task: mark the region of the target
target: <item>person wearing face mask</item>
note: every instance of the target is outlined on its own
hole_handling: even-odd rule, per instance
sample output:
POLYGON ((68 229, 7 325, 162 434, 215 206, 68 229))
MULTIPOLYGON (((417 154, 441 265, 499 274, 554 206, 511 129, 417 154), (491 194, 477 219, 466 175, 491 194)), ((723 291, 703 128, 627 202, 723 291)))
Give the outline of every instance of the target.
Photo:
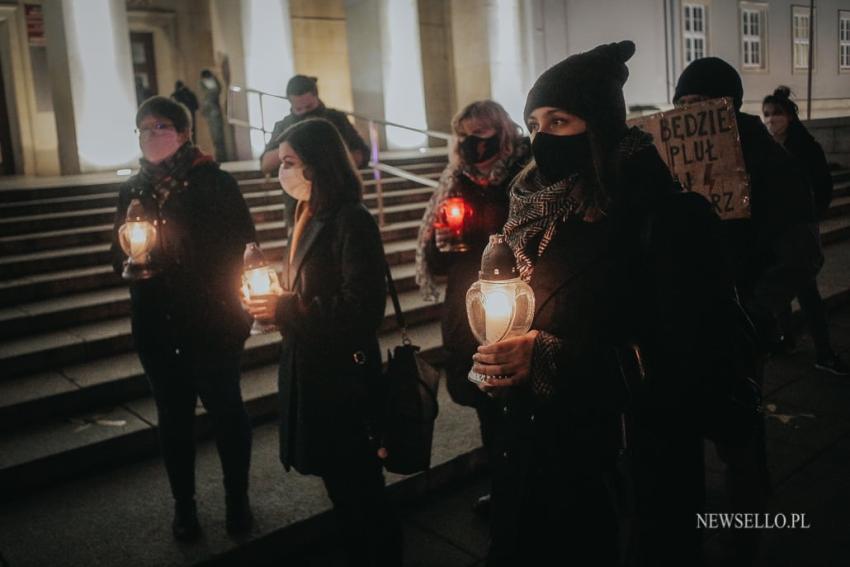
MULTIPOLYGON (((776 142, 781 145, 792 159, 803 177, 811 188, 814 200, 817 221, 823 220, 833 196, 833 185, 832 178, 823 149, 800 121, 797 104, 790 99, 790 88, 780 85, 773 94, 765 97, 762 103, 764 122, 776 142)), ((850 368, 835 352, 831 346, 825 307, 818 289, 816 277, 812 276, 797 291, 797 298, 808 321, 816 353, 815 368, 843 376, 850 374, 850 368)), ((791 311, 790 305, 780 314, 786 351, 794 351, 795 343, 790 323, 791 311)), ((807 225, 816 240, 820 242, 818 221, 807 225)), ((822 253, 812 258, 818 268, 822 261, 822 253)))
POLYGON ((301 473, 321 476, 331 500, 350 565, 402 565, 402 531, 385 495, 381 461, 387 454, 380 444, 386 392, 381 371, 382 363, 377 334, 383 320, 386 295, 385 262, 379 226, 362 202, 362 183, 336 127, 325 119, 311 119, 298 122, 282 133, 277 155, 281 163, 279 177, 283 189, 296 204, 283 264, 282 295, 247 302, 247 307, 254 317, 275 320, 282 335, 279 388, 281 418, 280 437, 280 459, 287 471, 292 467, 301 473))
POLYGON ((156 220, 156 243, 151 255, 151 264, 157 268, 154 276, 130 282, 132 331, 134 343, 156 401, 159 439, 175 505, 173 533, 178 540, 191 541, 200 535, 195 498, 194 455, 194 421, 197 397, 201 399, 211 420, 224 475, 227 530, 234 535, 249 532, 253 522, 248 496, 248 478, 251 450, 251 427, 240 392, 240 359, 252 320, 242 308, 238 292, 245 246, 256 239, 252 218, 234 178, 220 169, 215 161, 192 144, 190 115, 184 106, 168 98, 157 96, 146 100, 139 108, 136 117, 141 152, 140 171, 120 187, 111 251, 115 271, 121 274, 126 257, 118 242, 118 229, 123 225, 130 202, 137 199, 156 220))
MULTIPOLYGON (((450 153, 450 159, 425 210, 419 232, 416 260, 416 280, 426 300, 437 301, 439 295, 434 280, 435 274, 448 276, 441 326, 443 344, 448 356, 445 368, 448 392, 456 403, 475 408, 478 414, 484 448, 491 448, 491 427, 493 406, 487 397, 467 380, 473 354, 478 345, 469 328, 466 315, 465 296, 471 284, 478 279, 481 256, 490 235, 499 232, 507 219, 510 183, 531 157, 529 143, 501 105, 492 100, 472 102, 456 114, 452 121, 453 138, 450 153), (464 229, 463 239, 468 249, 462 252, 442 252, 441 248, 450 235, 450 228, 434 228, 441 206, 450 194, 462 197, 473 213, 464 229)), ((484 516, 489 510, 489 494, 477 500, 473 509, 484 516)))
MULTIPOLYGON (((622 41, 573 55, 542 73, 528 93, 524 114, 532 139, 533 161, 518 175, 511 188, 509 217, 504 227, 505 238, 515 256, 519 275, 533 287, 536 303, 532 329, 526 335, 477 348, 472 370, 489 376, 480 387, 499 405, 496 439, 499 457, 493 465, 493 505, 488 566, 549 564, 552 557, 577 558, 593 557, 593 565, 619 565, 632 555, 628 510, 631 505, 623 456, 630 443, 627 413, 629 398, 626 377, 635 381, 640 365, 631 346, 646 321, 641 309, 651 288, 639 264, 641 232, 652 212, 675 193, 673 181, 650 136, 626 125, 626 109, 622 88, 628 76, 627 62, 636 50, 632 41, 622 41)), ((679 447, 679 451, 699 454, 699 446, 679 447)), ((709 210, 704 199, 698 207, 709 210)))
POLYGON ((224 138, 224 120, 220 102, 221 84, 212 72, 208 69, 204 69, 201 73, 199 85, 202 95, 201 112, 208 124, 210 135, 214 145, 215 157, 219 162, 227 160, 227 156, 224 138))
POLYGON ((326 107, 319 97, 316 77, 310 77, 303 75, 295 75, 287 82, 286 95, 291 105, 291 113, 281 120, 275 123, 272 133, 260 159, 260 165, 263 173, 272 174, 277 171, 280 165, 278 155, 279 140, 283 132, 291 126, 303 120, 310 118, 323 118, 329 121, 337 128, 345 143, 357 167, 366 167, 370 156, 370 148, 349 121, 346 115, 341 111, 326 107))

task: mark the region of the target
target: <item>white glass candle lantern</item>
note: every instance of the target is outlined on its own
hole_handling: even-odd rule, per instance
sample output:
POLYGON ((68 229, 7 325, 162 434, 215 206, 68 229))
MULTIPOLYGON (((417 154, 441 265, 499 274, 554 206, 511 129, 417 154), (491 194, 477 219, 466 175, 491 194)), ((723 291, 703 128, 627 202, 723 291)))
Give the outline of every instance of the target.
POLYGON ((124 264, 123 278, 127 280, 138 280, 150 278, 157 273, 151 262, 150 254, 156 244, 157 232, 154 221, 150 219, 145 208, 139 199, 133 199, 127 210, 125 223, 121 226, 118 232, 120 245, 128 257, 124 264))
MULTIPOLYGON (((255 299, 271 295, 280 295, 282 291, 276 271, 269 265, 257 243, 248 243, 246 247, 243 258, 244 268, 242 279, 242 293, 246 300, 255 299)), ((252 335, 261 334, 278 330, 273 321, 255 319, 251 331, 252 335)))
MULTIPOLYGON (((466 302, 468 319, 472 333, 481 344, 488 345, 509 338, 523 335, 528 332, 533 321, 535 305, 533 289, 519 277, 512 251, 505 242, 503 234, 490 235, 489 242, 483 253, 479 280, 472 284, 467 293, 466 302)), ((483 382, 486 376, 470 371, 468 378, 474 382, 483 382)))

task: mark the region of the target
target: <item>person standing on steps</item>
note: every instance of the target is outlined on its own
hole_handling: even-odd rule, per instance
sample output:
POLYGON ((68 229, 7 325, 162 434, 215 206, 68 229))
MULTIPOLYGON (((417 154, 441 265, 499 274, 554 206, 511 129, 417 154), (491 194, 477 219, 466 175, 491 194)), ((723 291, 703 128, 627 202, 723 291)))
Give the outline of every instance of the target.
POLYGON ((215 152, 215 158, 220 162, 226 161, 227 154, 224 137, 224 118, 220 104, 221 84, 212 72, 208 69, 204 69, 201 73, 200 82, 200 87, 202 95, 201 112, 207 121, 215 152))
MULTIPOLYGON (((791 93, 789 87, 779 86, 772 95, 765 96, 762 104, 764 121, 771 135, 793 159, 802 177, 810 186, 814 201, 817 222, 811 223, 807 226, 820 245, 820 221, 824 220, 833 196, 832 176, 823 149, 800 121, 797 104, 789 98, 791 93)), ((825 307, 819 291, 815 274, 797 289, 797 297, 801 308, 808 322, 814 344, 816 356, 815 368, 842 376, 850 375, 850 366, 837 355, 831 344, 825 307)), ((781 315, 785 349, 790 351, 794 350, 795 342, 790 322, 791 312, 790 304, 781 315)), ((818 269, 823 260, 822 250, 812 260, 818 269)))
MULTIPOLYGON (((482 253, 488 242, 489 235, 501 232, 508 213, 510 183, 530 159, 530 144, 501 105, 492 100, 472 102, 456 114, 452 121, 453 138, 451 143, 450 160, 425 211, 419 233, 416 260, 416 278, 425 300, 436 301, 439 294, 433 280, 433 275, 447 275, 448 280, 441 324, 443 344, 448 354, 446 373, 448 391, 456 403, 475 408, 478 415, 483 443, 487 449, 492 450, 492 413, 496 408, 489 398, 467 379, 478 343, 470 331, 466 315, 465 295, 471 284, 478 279, 482 253), (450 194, 462 198, 474 212, 464 230, 465 251, 441 251, 450 237, 451 228, 435 228, 442 206, 450 194)), ((490 507, 490 494, 479 498, 474 507, 479 514, 486 515, 490 507)))
POLYGON ((386 451, 381 445, 386 395, 377 333, 383 320, 386 297, 385 262, 380 231, 370 211, 362 204, 362 183, 337 128, 327 120, 315 118, 298 122, 283 132, 278 150, 279 177, 283 190, 295 201, 294 220, 284 254, 282 295, 249 301, 246 306, 254 317, 276 321, 282 336, 279 376, 280 426, 280 459, 286 469, 321 476, 331 500, 350 566, 401 566, 403 550, 401 525, 385 494, 382 469, 386 451))
POLYGON ((324 118, 330 122, 336 127, 343 139, 348 150, 352 157, 356 167, 361 168, 367 165, 370 155, 370 148, 349 121, 346 115, 338 110, 326 107, 319 97, 317 82, 318 78, 302 75, 295 75, 287 82, 286 95, 291 105, 291 113, 281 120, 275 123, 271 136, 260 160, 261 170, 268 175, 276 173, 280 165, 278 154, 279 140, 283 132, 291 126, 303 120, 311 118, 324 118))
POLYGON ((199 107, 199 103, 196 96, 183 82, 178 80, 175 84, 175 89, 171 96, 172 99, 184 105, 190 112, 192 123, 192 140, 194 143, 197 139, 196 132, 196 113, 199 107))
POLYGON ((239 293, 245 245, 256 238, 252 218, 235 179, 190 141, 191 120, 186 107, 168 98, 159 96, 146 100, 135 115, 142 155, 140 172, 121 185, 111 249, 113 267, 120 275, 126 258, 119 244, 118 230, 124 222, 130 202, 137 199, 158 218, 156 244, 150 256, 159 270, 153 277, 130 282, 132 332, 134 344, 152 390, 157 410, 159 439, 175 506, 172 528, 174 537, 182 541, 196 540, 200 534, 195 497, 195 442, 194 422, 197 398, 201 399, 211 421, 222 466, 226 496, 226 528, 233 535, 248 533, 254 523, 248 497, 248 477, 251 454, 251 426, 240 391, 240 359, 252 320, 241 306, 239 293))

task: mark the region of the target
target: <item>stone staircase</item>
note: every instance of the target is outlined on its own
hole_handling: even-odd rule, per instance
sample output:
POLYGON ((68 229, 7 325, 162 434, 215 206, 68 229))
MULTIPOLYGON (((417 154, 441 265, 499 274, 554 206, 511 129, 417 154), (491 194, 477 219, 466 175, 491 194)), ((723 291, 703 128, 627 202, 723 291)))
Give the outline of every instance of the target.
MULTIPOLYGON (((0 388, 0 500, 22 496, 40 486, 156 455, 156 412, 141 365, 132 347, 129 292, 123 281, 110 268, 109 247, 119 182, 97 184, 0 189, 0 388)), ((381 230, 385 249, 407 319, 417 342, 434 356, 440 345, 438 319, 440 306, 422 302, 414 281, 414 259, 417 233, 424 207, 434 189, 391 175, 382 179, 385 223, 381 230)), ((248 338, 243 359, 242 389, 247 408, 255 424, 275 418, 279 335, 275 333, 248 338)), ((282 193, 276 179, 267 180, 250 171, 234 173, 252 213, 262 247, 273 263, 280 260, 285 242, 282 193)), ((436 179, 446 164, 444 156, 388 162, 427 178, 436 179)), ((380 338, 384 351, 400 340, 389 300, 380 338)), ((364 170, 365 203, 377 215, 375 183, 364 170)), ((202 407, 198 405, 198 436, 208 435, 209 425, 202 407)))

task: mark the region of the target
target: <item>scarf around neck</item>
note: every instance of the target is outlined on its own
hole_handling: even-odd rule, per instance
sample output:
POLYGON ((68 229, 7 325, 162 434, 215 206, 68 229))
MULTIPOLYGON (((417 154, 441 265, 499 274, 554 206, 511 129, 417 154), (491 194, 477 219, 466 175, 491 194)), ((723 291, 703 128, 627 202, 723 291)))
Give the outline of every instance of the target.
MULTIPOLYGON (((575 174, 550 186, 544 183, 538 170, 534 169, 521 181, 514 184, 511 193, 509 216, 504 228, 505 240, 514 252, 522 279, 527 282, 531 279, 536 261, 544 252, 554 237, 561 222, 580 215, 589 217, 595 209, 604 216, 607 212, 597 204, 588 202, 582 174, 575 174)), ((629 129, 617 146, 615 159, 622 163, 637 152, 653 145, 652 136, 634 127, 629 129)))
POLYGON ((189 172, 196 166, 207 163, 215 163, 212 157, 204 153, 188 140, 173 154, 159 163, 154 164, 144 158, 140 159, 140 170, 138 176, 138 181, 141 185, 142 190, 149 189, 156 199, 160 209, 173 192, 179 191, 186 187, 189 172))

